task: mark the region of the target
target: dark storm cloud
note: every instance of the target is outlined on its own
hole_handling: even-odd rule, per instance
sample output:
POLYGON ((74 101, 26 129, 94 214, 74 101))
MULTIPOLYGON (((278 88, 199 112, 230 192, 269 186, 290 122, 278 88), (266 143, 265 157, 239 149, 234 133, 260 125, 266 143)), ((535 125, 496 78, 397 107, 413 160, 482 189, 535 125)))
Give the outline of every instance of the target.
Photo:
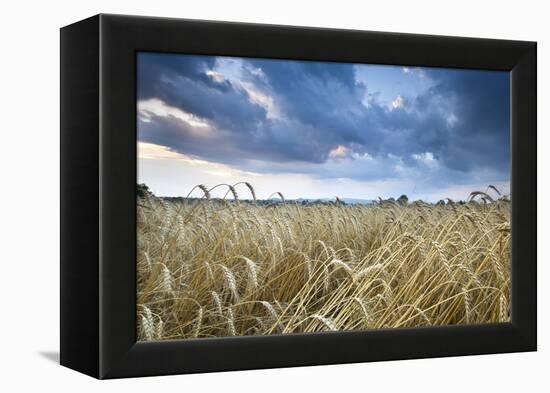
POLYGON ((138 58, 138 99, 159 98, 170 105, 178 107, 199 117, 209 119, 217 123, 221 127, 239 129, 245 131, 251 129, 251 125, 265 118, 265 109, 249 102, 247 94, 241 89, 237 89, 228 81, 219 82, 208 76, 206 72, 213 67, 216 58, 207 56, 185 56, 162 54, 142 54, 138 58))
POLYGON ((199 56, 180 56, 167 54, 147 53, 140 53, 138 56, 138 94, 139 98, 155 96, 161 98, 168 98, 173 92, 167 89, 166 81, 181 78, 187 78, 201 82, 214 88, 224 89, 223 85, 218 86, 204 73, 213 66, 215 62, 215 57, 199 56))
MULTIPOLYGON (((284 61, 252 59, 244 60, 239 81, 212 77, 216 64, 216 57, 145 54, 140 54, 138 70, 138 99, 158 98, 166 103, 207 121, 217 130, 207 138, 192 131, 188 125, 171 117, 151 116, 149 123, 139 122, 140 140, 167 146, 177 151, 213 161, 231 164, 243 169, 266 172, 293 171, 294 163, 317 164, 326 163, 332 150, 341 145, 346 147, 350 158, 366 153, 383 164, 389 155, 400 157, 400 165, 422 169, 421 162, 413 156, 430 152, 444 168, 440 175, 461 174, 482 170, 500 173, 506 180, 509 163, 509 85, 507 73, 499 72, 435 69, 423 69, 423 77, 432 80, 431 86, 414 97, 402 97, 395 107, 368 94, 368 86, 357 81, 354 66, 350 64, 284 61), (248 85, 272 98, 279 116, 269 116, 269 109, 255 98, 248 85)), ((392 172, 386 168, 375 173, 371 170, 350 170, 350 177, 358 179, 389 178, 392 172)), ((334 174, 318 172, 318 176, 341 176, 336 169, 334 174)), ((310 165, 308 171, 315 172, 310 165)))
POLYGON ((455 108, 454 112, 459 120, 454 127, 451 140, 453 144, 446 144, 441 150, 447 164, 453 168, 467 170, 477 166, 498 168, 500 170, 508 170, 509 162, 509 122, 510 114, 509 109, 510 97, 508 73, 502 72, 480 71, 440 70, 433 70, 429 73, 437 82, 436 86, 426 93, 422 103, 427 109, 433 100, 453 100, 455 108))
POLYGON ((343 143, 363 143, 366 135, 365 128, 371 125, 364 107, 361 102, 365 93, 365 85, 355 83, 354 68, 349 64, 308 62, 278 62, 267 60, 257 60, 250 63, 263 70, 268 79, 271 92, 277 97, 283 112, 291 118, 295 119, 301 123, 319 129, 318 135, 326 144, 343 143))

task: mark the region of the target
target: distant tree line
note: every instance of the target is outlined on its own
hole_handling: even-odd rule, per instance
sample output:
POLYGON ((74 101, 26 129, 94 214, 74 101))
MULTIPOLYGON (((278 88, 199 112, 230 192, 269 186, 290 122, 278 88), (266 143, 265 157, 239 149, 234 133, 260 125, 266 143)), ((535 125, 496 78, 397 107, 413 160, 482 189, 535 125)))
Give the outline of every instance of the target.
MULTIPOLYGON (((292 200, 291 202, 302 206, 321 205, 351 205, 354 203, 347 203, 339 197, 335 197, 335 200, 307 200, 303 199, 299 200, 292 200)), ((381 205, 388 204, 398 204, 406 207, 409 203, 409 199, 407 195, 403 194, 397 199, 391 197, 387 199, 378 198, 378 202, 373 201, 373 203, 377 203, 381 205)), ((273 205, 286 203, 278 199, 273 199, 263 200, 259 199, 255 201, 246 199, 240 199, 239 203, 254 203, 258 205, 273 205)), ((142 198, 155 196, 146 184, 142 183, 143 184, 137 184, 137 195, 142 198)), ((204 198, 188 197, 190 198, 180 197, 160 197, 163 199, 169 201, 184 201, 191 202, 200 200, 204 198)), ((441 206, 456 203, 462 205, 468 203, 462 200, 456 202, 448 198, 435 203, 436 206, 441 206)), ((228 198, 224 200, 230 203, 235 202, 233 199, 228 198)), ((420 200, 412 202, 415 203, 423 203, 432 204, 420 200)))

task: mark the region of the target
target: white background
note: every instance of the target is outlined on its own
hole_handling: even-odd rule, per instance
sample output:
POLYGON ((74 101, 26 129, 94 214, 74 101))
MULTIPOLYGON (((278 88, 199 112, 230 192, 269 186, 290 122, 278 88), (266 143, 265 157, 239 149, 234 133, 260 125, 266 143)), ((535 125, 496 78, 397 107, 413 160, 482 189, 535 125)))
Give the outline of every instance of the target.
POLYGON ((550 91, 543 67, 549 63, 545 44, 550 44, 548 13, 544 1, 420 1, 416 0, 303 2, 296 0, 251 1, 239 0, 222 1, 104 0, 62 2, 17 0, 4 2, 1 9, 0 100, 0 207, 0 339, 0 390, 5 392, 43 390, 80 392, 95 391, 126 391, 168 392, 174 389, 187 392, 202 391, 306 392, 381 391, 462 392, 468 391, 509 392, 524 388, 528 391, 548 391, 549 383, 548 313, 543 310, 549 296, 542 283, 549 282, 549 270, 545 266, 550 255, 546 243, 550 234, 548 227, 550 204, 544 201, 550 194, 545 170, 550 170, 549 135, 543 131, 549 114, 542 95, 550 91), (59 339, 59 27, 101 12, 360 29, 528 40, 538 40, 539 207, 539 353, 529 353, 391 362, 163 377, 108 381, 97 381, 56 364, 59 339))

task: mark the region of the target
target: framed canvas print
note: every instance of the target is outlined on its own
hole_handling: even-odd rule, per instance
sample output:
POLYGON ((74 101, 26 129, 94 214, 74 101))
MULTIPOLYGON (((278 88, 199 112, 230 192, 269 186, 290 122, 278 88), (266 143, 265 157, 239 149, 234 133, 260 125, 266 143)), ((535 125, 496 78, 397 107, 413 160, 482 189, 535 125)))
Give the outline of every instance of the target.
POLYGON ((525 351, 536 351, 536 43, 526 42, 107 15, 99 15, 61 29, 61 364, 98 378, 107 378, 525 351))

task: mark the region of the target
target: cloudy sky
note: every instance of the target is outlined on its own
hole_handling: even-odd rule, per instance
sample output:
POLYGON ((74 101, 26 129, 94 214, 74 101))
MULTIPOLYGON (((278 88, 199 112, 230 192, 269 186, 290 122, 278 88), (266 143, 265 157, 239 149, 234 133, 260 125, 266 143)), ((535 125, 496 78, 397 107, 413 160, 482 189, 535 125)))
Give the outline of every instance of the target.
POLYGON ((248 181, 254 185, 260 199, 280 190, 287 198, 387 198, 407 194, 409 198, 433 201, 444 198, 465 199, 472 190, 485 190, 490 183, 509 192, 509 74, 505 72, 336 63, 149 53, 138 53, 138 183, 145 183, 158 195, 185 195, 196 184, 212 185, 248 181))

